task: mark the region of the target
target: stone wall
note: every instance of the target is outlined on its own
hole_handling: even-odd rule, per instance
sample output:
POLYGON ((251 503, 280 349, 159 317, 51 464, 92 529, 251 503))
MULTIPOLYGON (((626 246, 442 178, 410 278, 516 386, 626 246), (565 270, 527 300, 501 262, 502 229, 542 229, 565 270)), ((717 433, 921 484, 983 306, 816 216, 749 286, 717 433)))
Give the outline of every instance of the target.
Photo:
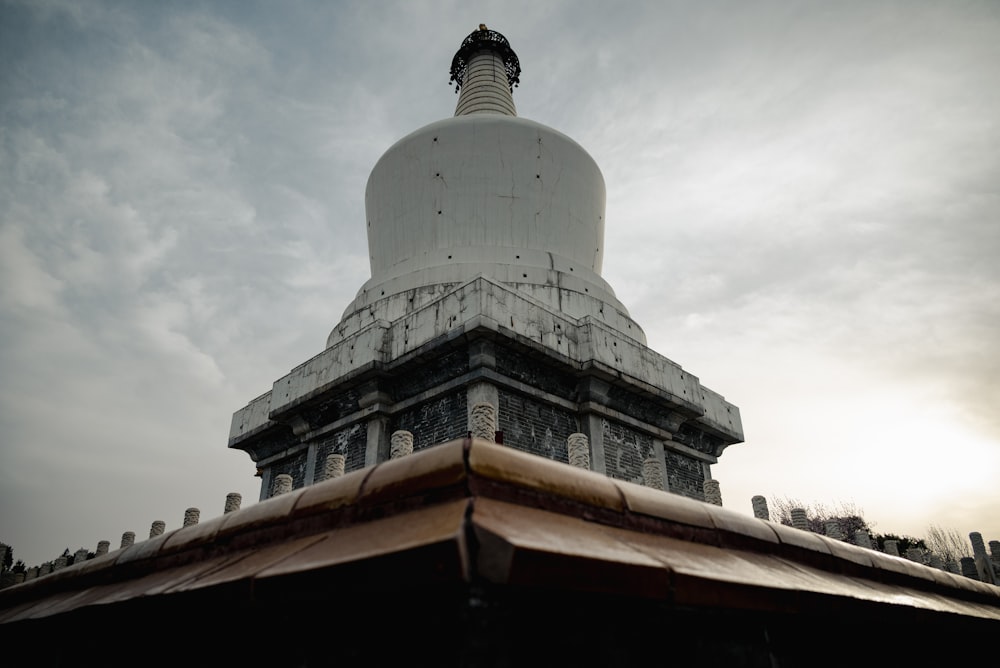
POLYGON ((426 391, 431 390, 442 385, 447 381, 462 375, 469 369, 467 348, 463 347, 447 353, 426 363, 396 374, 385 386, 395 401, 400 401, 426 391))
POLYGON ((665 448, 665 455, 668 479, 668 487, 671 492, 677 493, 697 500, 705 501, 703 487, 705 479, 704 466, 701 462, 681 453, 665 448))
POLYGON ((577 379, 572 375, 555 369, 505 347, 498 346, 495 353, 496 369, 498 373, 542 391, 569 400, 575 399, 577 390, 577 379))
MULTIPOLYGON (((302 450, 270 466, 272 482, 279 474, 287 474, 292 477, 293 485, 293 489, 297 489, 305 485, 307 461, 307 453, 305 447, 302 450)), ((272 495, 269 489, 267 496, 272 495)))
POLYGON ((355 412, 359 409, 357 391, 350 389, 325 398, 321 401, 315 402, 300 410, 300 416, 307 421, 312 428, 319 428, 355 412))
POLYGON ((390 433, 400 430, 410 431, 414 437, 413 447, 415 451, 437 444, 464 437, 468 434, 466 392, 464 388, 455 392, 440 396, 394 415, 390 420, 390 433))
POLYGON ((578 420, 573 413, 532 399, 516 393, 500 390, 498 394, 499 405, 498 416, 498 430, 503 432, 504 445, 510 447, 568 464, 566 439, 571 434, 579 431, 578 420))
POLYGON ((367 439, 367 427, 365 423, 357 423, 324 438, 317 442, 316 471, 314 479, 318 479, 320 474, 323 470, 328 455, 335 453, 345 455, 345 471, 348 472, 365 468, 365 462, 367 439))
POLYGON ((643 484, 642 468, 644 460, 653 454, 653 443, 651 437, 627 426, 612 420, 602 419, 603 441, 606 473, 609 477, 639 484, 643 484))

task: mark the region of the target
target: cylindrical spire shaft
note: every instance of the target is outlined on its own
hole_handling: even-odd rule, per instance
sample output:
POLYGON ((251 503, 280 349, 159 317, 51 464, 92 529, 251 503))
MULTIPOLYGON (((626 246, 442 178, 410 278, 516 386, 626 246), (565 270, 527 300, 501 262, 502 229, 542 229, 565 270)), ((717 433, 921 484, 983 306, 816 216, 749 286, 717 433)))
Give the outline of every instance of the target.
POLYGON ((517 116, 511 92, 513 87, 519 82, 520 68, 519 61, 505 37, 482 24, 465 39, 453 59, 451 69, 451 80, 461 92, 454 116, 485 113, 517 116))
POLYGON ((490 113, 516 116, 516 110, 510 89, 510 85, 501 57, 496 52, 483 50, 473 55, 467 67, 458 102, 456 107, 455 116, 459 116, 477 113, 490 113))

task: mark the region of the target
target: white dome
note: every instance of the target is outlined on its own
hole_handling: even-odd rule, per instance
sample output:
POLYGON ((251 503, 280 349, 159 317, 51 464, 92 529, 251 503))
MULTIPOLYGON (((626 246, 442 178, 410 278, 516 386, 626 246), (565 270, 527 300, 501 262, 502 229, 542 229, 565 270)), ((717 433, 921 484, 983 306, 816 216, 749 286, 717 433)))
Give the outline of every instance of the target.
POLYGON ((515 116, 508 74, 519 72, 514 54, 504 51, 506 40, 490 38, 485 48, 477 38, 494 34, 480 31, 467 38, 452 67, 464 83, 455 116, 426 126, 398 141, 382 155, 370 174, 365 197, 371 278, 364 284, 327 341, 330 346, 364 323, 397 318, 478 277, 485 277, 575 318, 593 317, 643 342, 645 337, 601 276, 606 192, 603 177, 594 159, 572 139, 542 124, 515 116))

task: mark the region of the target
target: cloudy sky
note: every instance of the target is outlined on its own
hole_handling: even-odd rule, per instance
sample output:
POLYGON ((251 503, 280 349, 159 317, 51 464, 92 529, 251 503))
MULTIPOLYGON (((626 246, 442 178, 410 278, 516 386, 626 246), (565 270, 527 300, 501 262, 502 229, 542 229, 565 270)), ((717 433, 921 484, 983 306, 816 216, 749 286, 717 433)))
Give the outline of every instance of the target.
POLYGON ((515 97, 520 115, 556 128, 580 142, 602 166, 608 189, 605 277, 645 330, 650 344, 741 408, 747 441, 728 449, 715 469, 727 507, 749 514, 752 494, 860 507, 876 531, 922 536, 931 525, 1000 540, 1000 4, 992 0, 645 2, 516 1, 492 2, 96 2, 77 0, 0 0, 0 536, 29 566, 131 531, 144 538, 153 519, 178 527, 188 506, 216 517, 232 490, 254 503, 260 488, 248 455, 226 448, 231 415, 299 363, 316 354, 368 273, 362 197, 368 173, 383 151, 408 132, 454 113, 448 68, 460 41, 482 21, 507 35, 524 69, 515 97))

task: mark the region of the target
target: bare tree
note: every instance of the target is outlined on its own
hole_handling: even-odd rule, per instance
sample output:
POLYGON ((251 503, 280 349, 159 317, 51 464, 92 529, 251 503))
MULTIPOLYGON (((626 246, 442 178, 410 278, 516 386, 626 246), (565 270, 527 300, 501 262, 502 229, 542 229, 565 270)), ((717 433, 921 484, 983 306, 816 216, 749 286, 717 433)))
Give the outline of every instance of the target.
POLYGON ((826 530, 826 522, 831 521, 837 521, 848 540, 853 543, 855 531, 863 530, 871 534, 871 528, 864 518, 863 510, 852 502, 839 502, 832 507, 819 502, 805 503, 797 499, 786 497, 779 497, 774 499, 769 503, 772 520, 787 525, 792 526, 791 511, 795 508, 805 509, 810 532, 824 534, 826 530))
POLYGON ((961 558, 973 556, 970 543, 957 531, 953 529, 945 529, 936 525, 931 525, 927 530, 925 542, 929 551, 937 555, 945 562, 959 563, 961 558))

